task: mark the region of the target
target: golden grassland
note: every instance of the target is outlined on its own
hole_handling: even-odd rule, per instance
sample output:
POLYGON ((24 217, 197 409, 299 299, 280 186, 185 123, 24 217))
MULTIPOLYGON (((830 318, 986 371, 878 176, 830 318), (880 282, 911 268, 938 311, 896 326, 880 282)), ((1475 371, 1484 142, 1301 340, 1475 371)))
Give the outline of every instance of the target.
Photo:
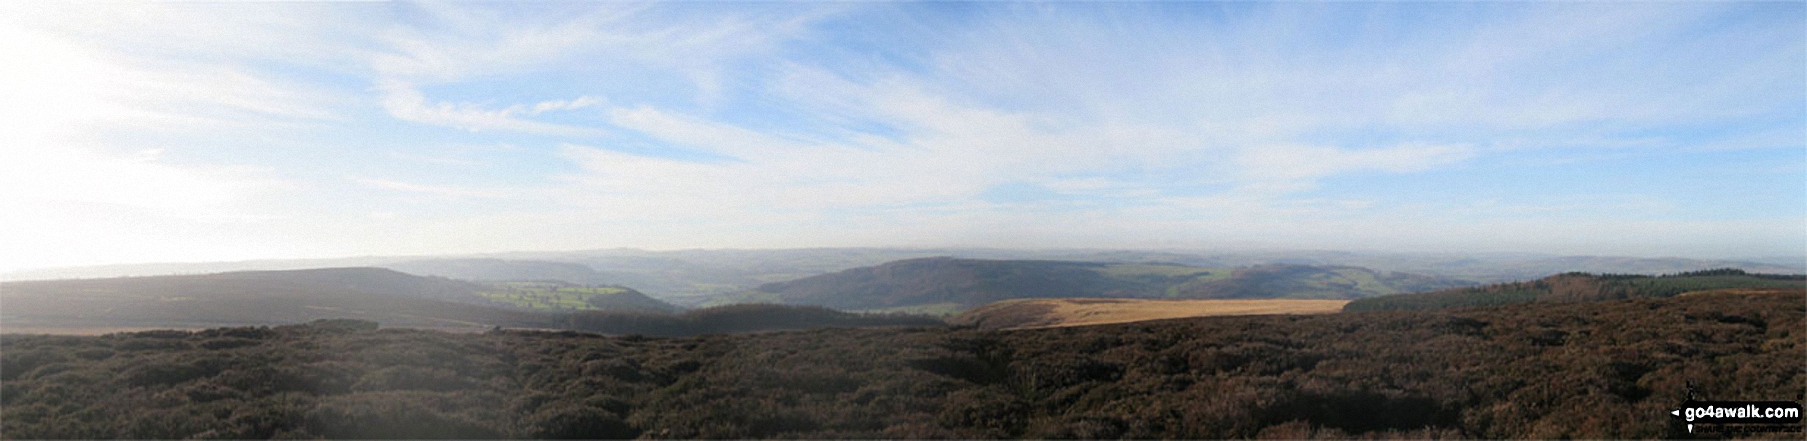
POLYGON ((953 319, 954 324, 974 325, 986 329, 1018 329, 1080 326, 1192 317, 1248 315, 1295 314, 1326 314, 1339 312, 1347 300, 1307 299, 1247 299, 1169 300, 1075 298, 1071 299, 1024 299, 1003 301, 977 308, 953 319))

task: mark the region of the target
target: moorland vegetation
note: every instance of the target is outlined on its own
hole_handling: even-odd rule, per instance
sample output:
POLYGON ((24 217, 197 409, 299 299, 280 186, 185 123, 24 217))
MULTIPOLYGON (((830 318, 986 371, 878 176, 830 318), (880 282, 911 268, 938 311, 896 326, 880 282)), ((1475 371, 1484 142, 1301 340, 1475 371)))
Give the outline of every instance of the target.
POLYGON ((1802 400, 1807 383, 1799 362, 1807 357, 1807 306, 1799 294, 1711 294, 1582 302, 1538 302, 1479 308, 1361 312, 1313 316, 1218 317, 1013 331, 944 328, 830 329, 667 338, 521 330, 461 333, 382 328, 368 321, 328 320, 304 325, 126 333, 89 336, 0 335, 0 436, 8 438, 637 438, 1317 438, 1321 437, 1618 438, 1690 437, 1667 412, 1686 398, 1688 386, 1712 400, 1802 400))

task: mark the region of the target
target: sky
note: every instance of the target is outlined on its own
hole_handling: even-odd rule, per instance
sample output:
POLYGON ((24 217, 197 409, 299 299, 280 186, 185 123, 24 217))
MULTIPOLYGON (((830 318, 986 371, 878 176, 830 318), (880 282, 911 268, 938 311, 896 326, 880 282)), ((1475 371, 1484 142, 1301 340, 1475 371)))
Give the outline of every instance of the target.
POLYGON ((842 246, 1193 249, 1246 247, 1424 252, 1498 252, 1723 258, 1807 255, 1807 2, 1590 2, 1224 2, 1096 3, 824 2, 90 3, 23 1, 0 7, 0 270, 117 263, 594 249, 779 248, 842 246))

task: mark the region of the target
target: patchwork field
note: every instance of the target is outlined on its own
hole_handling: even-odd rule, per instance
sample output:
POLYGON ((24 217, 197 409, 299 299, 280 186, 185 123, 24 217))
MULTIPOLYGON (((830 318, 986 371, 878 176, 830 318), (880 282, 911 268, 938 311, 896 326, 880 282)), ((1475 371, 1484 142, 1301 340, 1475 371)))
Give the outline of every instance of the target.
POLYGON ((1003 301, 976 308, 950 320, 953 324, 975 326, 982 329, 1017 329, 1079 326, 1191 317, 1216 316, 1288 314, 1325 314, 1339 312, 1347 300, 1321 299, 1223 299, 1201 300, 1161 300, 1081 298, 1077 299, 1026 299, 1003 301))
POLYGON ((490 284, 490 289, 475 293, 478 297, 493 303, 518 308, 545 311, 618 310, 634 310, 650 312, 671 312, 677 310, 673 306, 651 298, 631 289, 617 286, 591 286, 575 285, 559 282, 500 282, 490 284))

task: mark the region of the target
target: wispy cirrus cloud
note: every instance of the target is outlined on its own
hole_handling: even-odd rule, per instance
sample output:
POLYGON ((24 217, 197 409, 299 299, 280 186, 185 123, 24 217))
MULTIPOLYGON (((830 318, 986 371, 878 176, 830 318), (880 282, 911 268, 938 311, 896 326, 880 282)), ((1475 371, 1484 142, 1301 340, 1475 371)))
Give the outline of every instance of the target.
POLYGON ((581 126, 538 121, 528 118, 551 110, 575 110, 603 103, 607 96, 584 95, 565 100, 487 108, 478 104, 435 101, 420 91, 423 85, 455 85, 466 81, 544 71, 551 67, 574 68, 574 73, 607 75, 621 70, 606 65, 584 66, 586 60, 605 60, 647 67, 685 78, 693 98, 700 101, 717 101, 723 90, 722 71, 738 60, 777 49, 778 45, 804 31, 808 23, 824 16, 821 11, 785 15, 733 14, 697 19, 671 20, 646 5, 600 4, 597 8, 567 16, 557 15, 520 22, 487 20, 467 9, 419 4, 434 19, 421 26, 399 28, 385 36, 386 50, 378 50, 369 62, 379 77, 385 110, 398 119, 469 130, 502 130, 567 137, 593 136, 600 133, 595 125, 581 126))
POLYGON ((573 109, 592 106, 592 103, 572 108, 570 102, 580 102, 587 97, 581 97, 568 101, 548 101, 532 106, 518 105, 500 109, 488 109, 473 103, 430 102, 422 93, 407 85, 392 84, 381 87, 386 92, 382 102, 384 108, 391 116, 406 121, 448 127, 475 132, 492 130, 567 137, 593 137, 605 132, 596 128, 544 122, 531 120, 525 117, 563 108, 573 109))
MULTIPOLYGON (((260 243, 271 255, 305 249, 331 253, 437 252, 586 247, 910 245, 1159 246, 1260 242, 1305 246, 1529 249, 1725 250, 1800 242, 1802 133, 1807 133, 1807 43, 1799 4, 989 4, 955 8, 937 4, 704 3, 60 4, 0 4, 0 57, 19 68, 0 73, 0 131, 10 167, 80 177, 133 176, 145 186, 89 186, 53 175, 0 193, 67 200, 24 216, 83 223, 113 241, 174 246, 140 231, 143 224, 208 243, 260 243), (1588 236, 1587 228, 1613 228, 1614 235, 1588 236)), ((108 254, 104 242, 71 229, 32 243, 81 242, 61 262, 108 254)), ((194 246, 189 256, 238 254, 194 246)))
POLYGON ((497 190, 465 188, 456 186, 423 184, 387 179, 363 178, 353 178, 352 181, 365 186, 378 189, 408 193, 422 194, 437 197, 455 199, 484 198, 496 198, 505 197, 507 193, 497 190))
POLYGON ((1245 191, 1253 187, 1269 190, 1284 190, 1299 191, 1311 188, 1315 179, 1341 174, 1369 172, 1382 173, 1412 173, 1463 162, 1475 156, 1475 149, 1466 146, 1413 144, 1371 149, 1351 149, 1323 146, 1283 145, 1263 145, 1243 149, 1234 161, 1240 174, 1251 185, 1240 188, 1245 191))

